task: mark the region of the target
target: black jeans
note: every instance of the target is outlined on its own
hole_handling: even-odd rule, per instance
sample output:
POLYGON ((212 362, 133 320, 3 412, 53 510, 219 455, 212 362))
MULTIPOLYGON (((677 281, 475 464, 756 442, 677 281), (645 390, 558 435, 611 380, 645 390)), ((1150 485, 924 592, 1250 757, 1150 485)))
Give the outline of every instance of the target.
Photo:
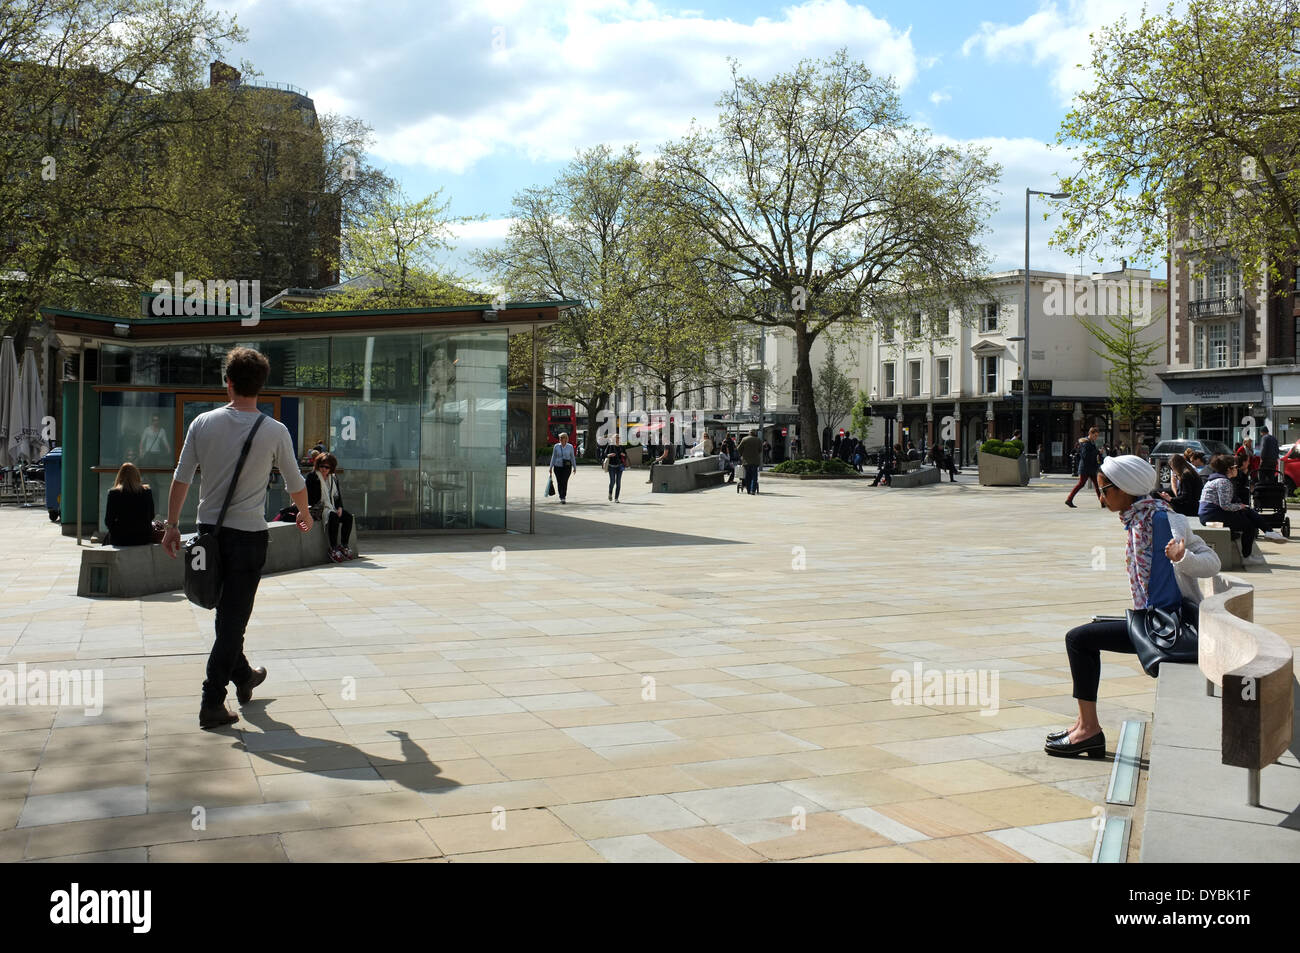
POLYGON ((1212 505, 1204 515, 1198 518, 1203 525, 1209 522, 1221 522, 1226 526, 1241 533, 1242 557, 1251 557, 1257 535, 1262 531, 1267 531, 1268 525, 1257 511, 1249 508, 1227 511, 1212 505))
POLYGON ((341 523, 342 529, 342 544, 345 548, 350 538, 354 520, 351 513, 344 510, 341 520, 335 510, 329 510, 326 519, 330 545, 331 549, 339 546, 339 529, 341 523))
POLYGON ((1073 698, 1096 703, 1100 676, 1100 651, 1107 651, 1131 654, 1136 653, 1127 634, 1127 621, 1122 620, 1091 622, 1071 629, 1064 638, 1073 682, 1073 698))
POLYGON ((572 471, 572 466, 566 463, 554 468, 554 473, 556 484, 557 493, 562 501, 566 499, 568 482, 572 471))
MULTIPOLYGON (((222 590, 215 614, 215 640, 208 662, 202 696, 203 707, 222 705, 226 696, 226 685, 231 682, 241 684, 253 674, 243 651, 244 633, 252 611, 262 569, 265 563, 269 541, 269 531, 250 532, 223 528, 217 536, 221 562, 222 590)), ((200 525, 200 532, 210 532, 213 526, 200 525)))

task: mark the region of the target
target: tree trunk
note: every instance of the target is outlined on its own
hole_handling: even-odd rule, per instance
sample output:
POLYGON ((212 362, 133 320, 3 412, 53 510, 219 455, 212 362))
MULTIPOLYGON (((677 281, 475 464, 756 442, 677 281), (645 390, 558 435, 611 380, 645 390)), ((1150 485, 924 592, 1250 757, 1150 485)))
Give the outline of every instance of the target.
MULTIPOLYGON (((600 426, 598 419, 601 412, 608 406, 609 392, 591 394, 586 402, 588 413, 588 421, 586 429, 585 452, 582 457, 593 459, 597 457, 597 436, 600 426)), ((574 436, 575 455, 577 451, 576 444, 576 432, 574 436)))
POLYGON ((795 328, 796 359, 797 363, 795 387, 798 397, 800 424, 799 429, 800 457, 807 459, 821 459, 821 435, 819 430, 810 357, 811 348, 816 336, 809 334, 806 322, 798 321, 795 328))

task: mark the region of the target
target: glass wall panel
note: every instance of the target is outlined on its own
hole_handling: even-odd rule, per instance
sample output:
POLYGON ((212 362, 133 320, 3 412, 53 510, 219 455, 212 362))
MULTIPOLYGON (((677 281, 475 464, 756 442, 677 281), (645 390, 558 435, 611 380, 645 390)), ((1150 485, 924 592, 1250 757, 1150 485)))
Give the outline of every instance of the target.
POLYGON ((347 508, 352 510, 361 530, 407 530, 420 528, 420 391, 419 374, 420 334, 395 334, 364 337, 338 337, 331 339, 330 387, 345 391, 347 395, 331 399, 327 445, 339 459, 341 488, 347 508))
POLYGON ((121 392, 107 391, 101 393, 101 425, 99 466, 118 467, 124 462, 133 462, 142 468, 157 467, 174 469, 177 451, 176 438, 175 396, 170 393, 135 391, 121 392))
POLYGON ((501 370, 506 365, 507 333, 503 330, 425 335, 422 351, 423 390, 421 436, 422 508, 430 528, 505 528, 506 486, 506 393, 501 370))

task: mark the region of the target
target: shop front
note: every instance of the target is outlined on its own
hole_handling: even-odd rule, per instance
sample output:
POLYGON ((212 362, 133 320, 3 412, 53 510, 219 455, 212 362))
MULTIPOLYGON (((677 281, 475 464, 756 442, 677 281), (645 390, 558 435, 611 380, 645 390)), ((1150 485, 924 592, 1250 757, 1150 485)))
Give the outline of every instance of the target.
MULTIPOLYGON (((232 346, 252 346, 268 356, 272 371, 259 400, 259 410, 287 426, 304 470, 310 450, 321 445, 338 456, 343 499, 364 532, 504 531, 506 527, 506 464, 511 444, 530 442, 509 417, 506 383, 509 336, 553 323, 566 302, 511 306, 499 313, 459 308, 374 312, 263 312, 257 325, 249 328, 223 315, 206 318, 127 319, 48 309, 46 313, 75 377, 63 383, 64 532, 77 530, 76 476, 85 460, 85 482, 81 489, 81 528, 87 533, 102 526, 104 500, 123 461, 139 465, 160 512, 164 508, 180 447, 192 419, 227 402, 222 376, 223 357, 232 346)), ((289 503, 281 473, 268 474, 267 518, 289 503)), ((193 528, 199 493, 191 492, 182 515, 182 530, 193 528)))
POLYGON ((1265 418, 1263 379, 1260 373, 1249 374, 1188 377, 1162 374, 1163 390, 1161 414, 1161 433, 1165 439, 1212 439, 1235 447, 1240 444, 1246 427, 1263 425, 1265 418))

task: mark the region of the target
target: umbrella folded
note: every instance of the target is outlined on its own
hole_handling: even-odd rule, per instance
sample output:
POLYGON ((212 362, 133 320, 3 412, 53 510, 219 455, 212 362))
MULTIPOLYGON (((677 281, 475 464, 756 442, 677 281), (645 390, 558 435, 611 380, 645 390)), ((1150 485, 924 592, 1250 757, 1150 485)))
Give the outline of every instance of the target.
POLYGON ((10 426, 9 422, 10 412, 18 382, 18 370, 12 337, 5 336, 0 344, 0 466, 8 466, 11 461, 9 451, 10 426))
POLYGON ((44 400, 34 352, 30 348, 25 351, 21 372, 9 411, 8 453, 11 463, 21 460, 34 461, 43 456, 48 449, 48 445, 43 436, 44 400))

